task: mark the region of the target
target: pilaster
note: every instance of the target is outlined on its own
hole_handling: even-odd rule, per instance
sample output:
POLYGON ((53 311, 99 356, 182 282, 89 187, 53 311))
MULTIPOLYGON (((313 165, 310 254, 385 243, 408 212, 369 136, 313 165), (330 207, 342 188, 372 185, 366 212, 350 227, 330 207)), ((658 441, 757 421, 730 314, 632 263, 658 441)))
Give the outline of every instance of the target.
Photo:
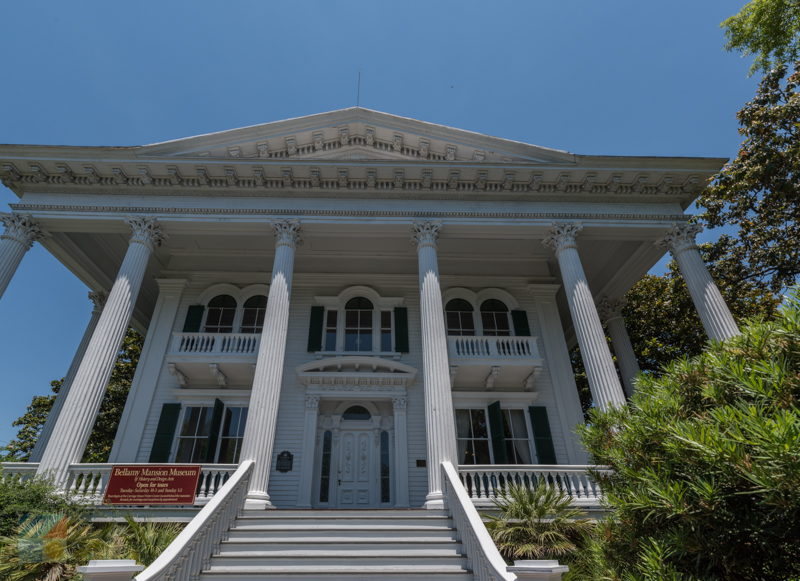
POLYGON ((298 486, 297 508, 311 508, 313 482, 315 450, 317 439, 317 426, 320 395, 306 395, 305 402, 304 431, 300 478, 298 486))
POLYGON ((394 418, 394 447, 395 469, 395 507, 409 507, 408 474, 408 452, 407 429, 407 416, 406 412, 407 404, 407 397, 396 397, 392 399, 394 418))
POLYGON ((136 462, 141 448, 143 426, 150 416, 151 409, 172 335, 183 292, 187 283, 187 279, 155 279, 158 285, 159 293, 136 370, 110 455, 109 462, 136 462))

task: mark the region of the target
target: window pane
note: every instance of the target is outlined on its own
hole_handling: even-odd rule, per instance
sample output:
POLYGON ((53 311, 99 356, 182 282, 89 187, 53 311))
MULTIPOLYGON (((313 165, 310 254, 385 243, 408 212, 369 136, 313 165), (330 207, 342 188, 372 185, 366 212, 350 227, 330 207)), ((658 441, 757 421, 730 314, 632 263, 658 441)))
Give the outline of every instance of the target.
POLYGON ((242 408, 238 408, 240 409, 240 418, 237 433, 238 437, 243 437, 246 425, 248 414, 248 410, 247 406, 242 408))
POLYGON ((205 461, 208 444, 208 438, 196 438, 195 441, 195 445, 194 450, 192 456, 191 462, 197 462, 199 463, 205 461))
POLYGON ((528 439, 528 432, 525 417, 524 410, 509 410, 511 419, 512 430, 515 438, 521 438, 528 439))
POLYGON ((457 438, 470 438, 472 435, 470 427, 470 415, 469 410, 461 409, 456 409, 456 416, 457 438))
POLYGON ((471 412, 473 437, 478 438, 488 438, 488 434, 485 411, 481 409, 470 410, 471 412))
POLYGON ((475 464, 490 464, 491 462, 489 452, 489 444, 487 440, 474 440, 475 452, 475 464))
POLYGON ((174 462, 181 463, 191 462, 192 454, 192 450, 194 443, 194 439, 189 438, 179 440, 178 448, 174 462))
POLYGON ((228 438, 223 438, 220 443, 218 458, 218 463, 235 463, 234 457, 236 446, 236 440, 228 438))

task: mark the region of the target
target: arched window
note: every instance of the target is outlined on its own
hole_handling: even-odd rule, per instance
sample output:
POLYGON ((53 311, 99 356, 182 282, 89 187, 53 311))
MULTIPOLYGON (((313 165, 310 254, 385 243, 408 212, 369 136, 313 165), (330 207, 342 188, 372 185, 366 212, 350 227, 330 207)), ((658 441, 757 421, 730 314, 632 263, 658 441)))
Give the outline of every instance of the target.
POLYGON ((350 407, 343 413, 342 418, 344 420, 367 420, 371 419, 371 415, 369 411, 364 407, 359 405, 354 405, 350 407))
POLYGON ((229 295, 218 295, 210 300, 208 304, 208 309, 204 331, 206 332, 219 333, 230 333, 233 329, 233 324, 237 306, 236 300, 229 295))
POLYGON ((373 303, 364 297, 356 297, 348 301, 345 306, 345 351, 373 351, 373 303))
POLYGON ((447 328, 447 334, 457 336, 475 336, 475 326, 472 305, 467 301, 463 299, 452 299, 446 304, 445 309, 447 328))
POLYGON ((240 333, 260 333, 262 330, 267 302, 267 297, 262 295, 257 295, 251 297, 245 301, 243 311, 240 333))
POLYGON ((480 307, 483 330, 483 334, 487 336, 511 336, 509 318, 509 309, 502 301, 495 299, 488 299, 482 303, 480 307))

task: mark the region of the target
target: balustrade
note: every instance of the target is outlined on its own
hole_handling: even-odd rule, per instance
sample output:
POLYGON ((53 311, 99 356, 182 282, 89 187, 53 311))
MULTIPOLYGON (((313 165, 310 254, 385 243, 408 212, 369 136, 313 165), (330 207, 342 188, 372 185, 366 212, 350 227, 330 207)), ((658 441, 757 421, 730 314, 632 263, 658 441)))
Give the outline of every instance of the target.
POLYGON ((174 354, 240 355, 256 355, 261 335, 250 333, 174 333, 171 351, 174 354))
MULTIPOLYGON (((86 463, 69 465, 65 491, 71 497, 84 503, 101 505, 110 474, 114 465, 105 463, 86 463)), ((237 468, 237 464, 206 464, 201 466, 201 471, 196 494, 195 504, 203 504, 207 502, 220 490, 237 468)), ((2 464, 2 478, 30 479, 35 475, 38 463, 8 462, 2 464)))
POLYGON ((495 336, 448 336, 448 349, 450 356, 454 358, 477 359, 540 359, 536 338, 530 337, 495 336))
POLYGON ((546 485, 555 487, 571 497, 574 504, 585 505, 598 505, 602 495, 601 487, 590 477, 589 470, 605 472, 604 468, 599 466, 577 465, 462 465, 458 467, 459 477, 472 501, 481 504, 490 504, 495 499, 502 496, 511 484, 520 484, 527 487, 546 485))

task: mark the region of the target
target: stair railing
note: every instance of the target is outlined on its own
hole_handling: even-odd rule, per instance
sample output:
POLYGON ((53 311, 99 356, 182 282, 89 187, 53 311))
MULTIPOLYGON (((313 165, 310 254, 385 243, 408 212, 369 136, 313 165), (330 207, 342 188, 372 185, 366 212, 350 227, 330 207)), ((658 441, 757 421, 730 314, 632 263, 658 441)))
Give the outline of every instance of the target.
POLYGON ((476 581, 512 581, 516 579, 516 575, 507 571, 507 565, 496 547, 464 487, 454 466, 449 462, 442 462, 441 466, 443 471, 443 491, 447 508, 452 516, 454 525, 466 552, 466 557, 473 572, 476 581))
POLYGON ((187 581, 197 578, 200 572, 208 567, 211 557, 217 549, 224 535, 234 522, 243 507, 254 462, 249 460, 243 462, 223 486, 188 524, 160 556, 148 567, 135 577, 135 581, 187 581))

